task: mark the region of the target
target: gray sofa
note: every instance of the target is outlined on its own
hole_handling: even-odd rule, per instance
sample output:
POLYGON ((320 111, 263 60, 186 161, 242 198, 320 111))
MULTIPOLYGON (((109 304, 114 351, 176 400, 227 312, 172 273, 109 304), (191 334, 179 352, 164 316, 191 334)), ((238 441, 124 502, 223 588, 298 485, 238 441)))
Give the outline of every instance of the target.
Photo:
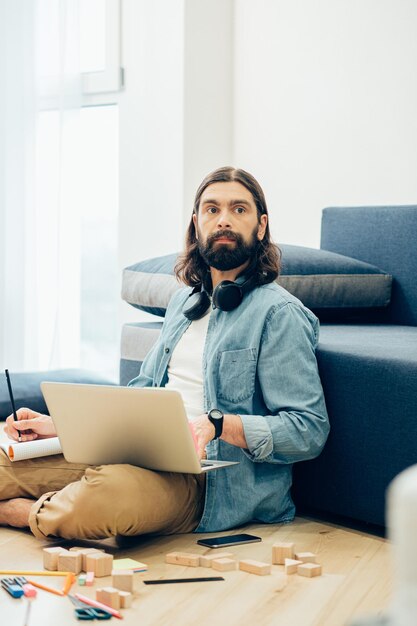
MULTIPOLYGON (((293 494, 298 510, 324 516, 335 515, 370 524, 384 525, 385 489, 394 476, 417 460, 417 260, 414 250, 414 241, 417 234, 417 206, 330 208, 322 212, 321 251, 283 246, 283 275, 279 281, 312 308, 321 319, 321 332, 317 356, 331 424, 331 433, 323 453, 316 460, 295 464, 293 494)), ((172 273, 176 254, 142 262, 125 269, 122 294, 125 300, 134 306, 161 316, 173 291, 178 288, 172 273)), ((138 373, 144 357, 158 337, 162 321, 128 324, 123 328, 120 382, 125 384, 138 373)))

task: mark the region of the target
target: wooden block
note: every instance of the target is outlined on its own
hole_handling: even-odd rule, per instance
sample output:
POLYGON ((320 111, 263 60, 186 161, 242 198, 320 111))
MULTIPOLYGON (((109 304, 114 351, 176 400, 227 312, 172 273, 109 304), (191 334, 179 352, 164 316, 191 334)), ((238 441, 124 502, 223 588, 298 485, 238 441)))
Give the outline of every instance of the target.
POLYGON ((82 570, 82 555, 77 552, 71 552, 66 550, 58 554, 58 565, 57 567, 58 571, 64 571, 71 572, 75 574, 79 574, 82 570))
POLYGON ((213 570, 222 571, 227 571, 236 570, 237 568, 237 563, 234 559, 226 558, 220 558, 218 559, 213 559, 211 564, 213 570))
POLYGON ((294 574, 297 572, 298 565, 302 564, 302 561, 287 558, 285 559, 284 568, 285 574, 289 575, 294 574))
POLYGON ((278 564, 283 565, 285 562, 285 558, 294 559, 294 553, 295 543, 281 542, 273 544, 272 549, 272 564, 278 564))
POLYGON ((166 563, 172 564, 181 565, 192 567, 198 567, 200 563, 200 556, 195 554, 182 552, 173 552, 167 554, 165 559, 166 563))
POLYGON ((84 549, 78 551, 82 554, 82 571, 87 572, 87 563, 86 561, 87 555, 96 553, 105 554, 104 550, 93 548, 82 548, 84 549))
POLYGON ((83 547, 81 547, 75 546, 70 548, 67 550, 72 551, 81 552, 87 548, 83 547))
POLYGON ((215 560, 225 558, 232 558, 235 556, 231 553, 230 553, 223 551, 218 551, 214 550, 214 553, 211 553, 207 555, 200 556, 200 566, 205 567, 211 567, 211 564, 213 560, 215 560))
POLYGON ((322 570, 321 565, 314 563, 304 563, 300 565, 299 565, 297 569, 297 573, 302 576, 309 577, 321 576, 322 570))
POLYGON ((86 571, 94 572, 95 577, 102 577, 111 575, 113 567, 113 556, 102 552, 97 552, 95 553, 91 553, 86 555, 86 571))
POLYGON ((94 582, 94 572, 92 571, 86 573, 86 585, 88 586, 92 586, 94 582))
POLYGON ((239 563, 239 569, 243 571, 258 575, 266 575, 271 574, 271 566, 270 564, 253 560, 241 560, 239 563))
POLYGON ((51 571, 57 571, 58 563, 58 554, 66 550, 61 547, 51 547, 49 548, 43 548, 43 565, 44 569, 51 571))
POLYGON ((80 574, 78 577, 78 585, 83 586, 87 585, 86 584, 86 574, 80 574))
POLYGON ((133 571, 129 570, 112 570, 112 583, 114 587, 122 591, 131 592, 133 591, 133 586, 134 578, 133 571))
POLYGON ((120 607, 121 608, 130 608, 132 603, 133 598, 132 593, 125 591, 119 591, 120 607))
POLYGON ((304 563, 316 563, 317 561, 317 557, 314 553, 310 552, 297 552, 295 555, 295 559, 300 561, 304 563))
POLYGON ((119 590, 112 587, 105 587, 96 590, 96 600, 116 610, 120 608, 120 599, 119 590))

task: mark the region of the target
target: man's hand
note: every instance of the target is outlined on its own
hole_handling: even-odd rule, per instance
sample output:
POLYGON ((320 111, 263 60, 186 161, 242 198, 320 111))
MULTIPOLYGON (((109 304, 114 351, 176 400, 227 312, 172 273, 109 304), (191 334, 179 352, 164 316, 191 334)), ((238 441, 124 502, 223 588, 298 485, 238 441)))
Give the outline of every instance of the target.
POLYGON ((197 453, 200 460, 206 458, 206 453, 205 448, 208 443, 212 440, 215 434, 215 429, 213 424, 209 420, 207 414, 204 414, 191 421, 194 429, 195 434, 197 438, 197 445, 198 443, 197 453))
POLYGON ((21 441, 31 441, 37 439, 42 439, 56 436, 55 428, 51 417, 31 410, 27 408, 21 408, 16 413, 18 421, 14 420, 13 415, 7 416, 6 423, 4 430, 8 437, 16 441, 21 435, 21 441))
MULTIPOLYGON (((248 448, 240 415, 224 414, 223 431, 221 439, 232 445, 242 448, 248 448)), ((200 460, 206 458, 205 446, 211 441, 215 435, 215 427, 209 420, 207 414, 203 414, 190 422, 193 425, 198 444, 198 455, 200 460)))

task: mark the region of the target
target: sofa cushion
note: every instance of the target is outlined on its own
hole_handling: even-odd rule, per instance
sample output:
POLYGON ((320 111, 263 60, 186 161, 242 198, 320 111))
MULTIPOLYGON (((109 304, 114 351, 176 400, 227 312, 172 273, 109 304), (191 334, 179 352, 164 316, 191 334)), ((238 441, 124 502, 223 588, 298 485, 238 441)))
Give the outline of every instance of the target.
MULTIPOLYGON (((347 319, 364 317, 371 311, 385 307, 389 304, 391 291, 391 276, 374 266, 336 253, 316 249, 284 244, 280 246, 282 253, 282 272, 277 282, 297 297, 308 307, 317 313, 321 319, 347 319)), ((163 316, 171 296, 180 286, 174 276, 174 267, 178 254, 171 254, 164 256, 146 260, 126 268, 123 273, 122 298, 131 305, 154 315, 163 316)))

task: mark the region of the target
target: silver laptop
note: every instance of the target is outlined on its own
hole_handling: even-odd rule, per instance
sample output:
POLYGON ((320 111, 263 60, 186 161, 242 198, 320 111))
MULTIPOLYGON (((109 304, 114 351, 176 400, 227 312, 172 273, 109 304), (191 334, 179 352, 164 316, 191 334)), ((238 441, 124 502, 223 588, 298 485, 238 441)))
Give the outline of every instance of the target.
POLYGON ((65 459, 70 462, 93 465, 126 463, 153 470, 196 474, 236 464, 235 462, 208 460, 199 461, 180 392, 160 388, 140 388, 68 383, 42 382, 41 387, 48 409, 56 428, 65 459))

